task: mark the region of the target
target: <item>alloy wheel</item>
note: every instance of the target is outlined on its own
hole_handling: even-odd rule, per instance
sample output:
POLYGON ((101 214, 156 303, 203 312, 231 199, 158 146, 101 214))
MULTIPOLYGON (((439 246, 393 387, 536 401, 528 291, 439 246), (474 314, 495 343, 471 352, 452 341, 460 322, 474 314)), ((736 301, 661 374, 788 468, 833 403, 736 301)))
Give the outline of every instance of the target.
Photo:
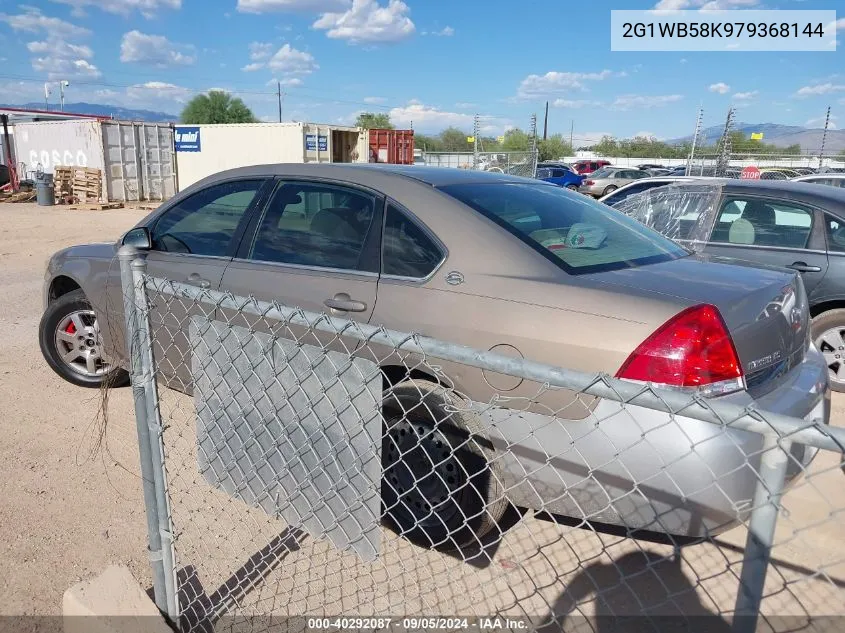
POLYGON ((55 338, 56 349, 59 356, 66 365, 74 371, 86 377, 94 377, 101 376, 109 372, 111 367, 102 357, 102 342, 97 318, 92 310, 78 310, 70 313, 60 320, 56 329, 55 338))

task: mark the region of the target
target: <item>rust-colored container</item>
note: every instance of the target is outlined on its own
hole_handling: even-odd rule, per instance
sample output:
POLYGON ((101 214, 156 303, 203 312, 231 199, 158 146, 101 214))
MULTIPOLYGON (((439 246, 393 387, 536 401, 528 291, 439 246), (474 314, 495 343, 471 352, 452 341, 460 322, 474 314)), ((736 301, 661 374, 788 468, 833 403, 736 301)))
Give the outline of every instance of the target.
POLYGON ((369 141, 370 153, 369 162, 374 163, 403 164, 407 165, 414 164, 414 130, 369 129, 369 141))

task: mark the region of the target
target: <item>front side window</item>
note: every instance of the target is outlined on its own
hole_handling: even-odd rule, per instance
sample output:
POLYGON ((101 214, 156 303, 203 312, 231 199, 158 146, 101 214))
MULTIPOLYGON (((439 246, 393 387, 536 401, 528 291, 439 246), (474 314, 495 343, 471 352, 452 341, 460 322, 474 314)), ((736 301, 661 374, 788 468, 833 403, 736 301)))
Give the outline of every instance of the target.
POLYGON ((362 270, 370 267, 362 258, 367 237, 371 229, 376 201, 374 196, 361 191, 331 184, 286 182, 279 186, 268 204, 260 223, 249 257, 253 260, 260 261, 351 270, 362 270))
POLYGON ((153 250, 209 256, 225 256, 238 226, 265 181, 261 180, 241 180, 213 185, 196 193, 167 210, 156 222, 151 231, 153 250))
POLYGON ((748 245, 794 248, 802 249, 807 247, 812 228, 812 211, 792 204, 779 201, 754 198, 733 198, 725 201, 719 212, 711 237, 711 242, 748 245))
POLYGON ((681 258, 688 255, 688 251, 651 229, 603 204, 588 198, 569 194, 562 188, 550 186, 526 185, 514 183, 490 183, 453 185, 442 187, 444 192, 462 202, 496 223, 571 274, 583 274, 634 267, 681 258))
POLYGON ((383 236, 383 259, 382 270, 383 274, 422 279, 432 273, 443 258, 443 252, 424 230, 393 204, 388 205, 383 236))

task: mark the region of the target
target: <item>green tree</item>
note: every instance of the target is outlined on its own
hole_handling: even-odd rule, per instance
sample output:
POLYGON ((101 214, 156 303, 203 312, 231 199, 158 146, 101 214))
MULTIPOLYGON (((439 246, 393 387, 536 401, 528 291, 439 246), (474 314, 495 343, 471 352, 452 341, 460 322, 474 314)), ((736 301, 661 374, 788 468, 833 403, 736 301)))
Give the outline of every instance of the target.
POLYGON ((414 141, 415 149, 419 149, 430 152, 442 151, 442 143, 439 137, 420 134, 415 132, 414 137, 414 141))
POLYGON ((518 128, 514 128, 505 132, 504 140, 501 144, 501 150, 506 152, 517 151, 529 151, 532 146, 532 139, 526 132, 518 128))
POLYGON ((355 120, 355 126, 367 129, 393 129, 394 127, 390 120, 389 114, 383 113, 361 112, 355 120))
POLYGON ((206 94, 197 95, 186 105, 181 114, 181 122, 188 124, 252 123, 257 121, 252 112, 240 98, 233 98, 228 92, 211 90, 206 94))
POLYGON ((565 140, 561 134, 554 134, 543 140, 538 140, 539 160, 543 161, 554 160, 573 155, 572 148, 568 141, 565 140))
POLYGON ((468 143, 467 139, 469 135, 455 127, 448 127, 440 133, 441 151, 452 152, 465 152, 471 150, 473 146, 468 143))
POLYGON ((592 147, 592 150, 598 154, 604 156, 617 156, 619 153, 619 143, 612 137, 606 135, 602 137, 601 141, 592 147))

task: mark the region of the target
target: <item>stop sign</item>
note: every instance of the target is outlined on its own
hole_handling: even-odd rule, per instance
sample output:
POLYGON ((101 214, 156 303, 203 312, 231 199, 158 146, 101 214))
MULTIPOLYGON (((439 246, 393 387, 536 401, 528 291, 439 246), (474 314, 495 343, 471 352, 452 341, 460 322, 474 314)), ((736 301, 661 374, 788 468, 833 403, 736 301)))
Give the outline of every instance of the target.
POLYGON ((761 173, 760 169, 754 166, 749 166, 744 168, 741 172, 740 178, 743 179, 756 180, 761 178, 761 173))

